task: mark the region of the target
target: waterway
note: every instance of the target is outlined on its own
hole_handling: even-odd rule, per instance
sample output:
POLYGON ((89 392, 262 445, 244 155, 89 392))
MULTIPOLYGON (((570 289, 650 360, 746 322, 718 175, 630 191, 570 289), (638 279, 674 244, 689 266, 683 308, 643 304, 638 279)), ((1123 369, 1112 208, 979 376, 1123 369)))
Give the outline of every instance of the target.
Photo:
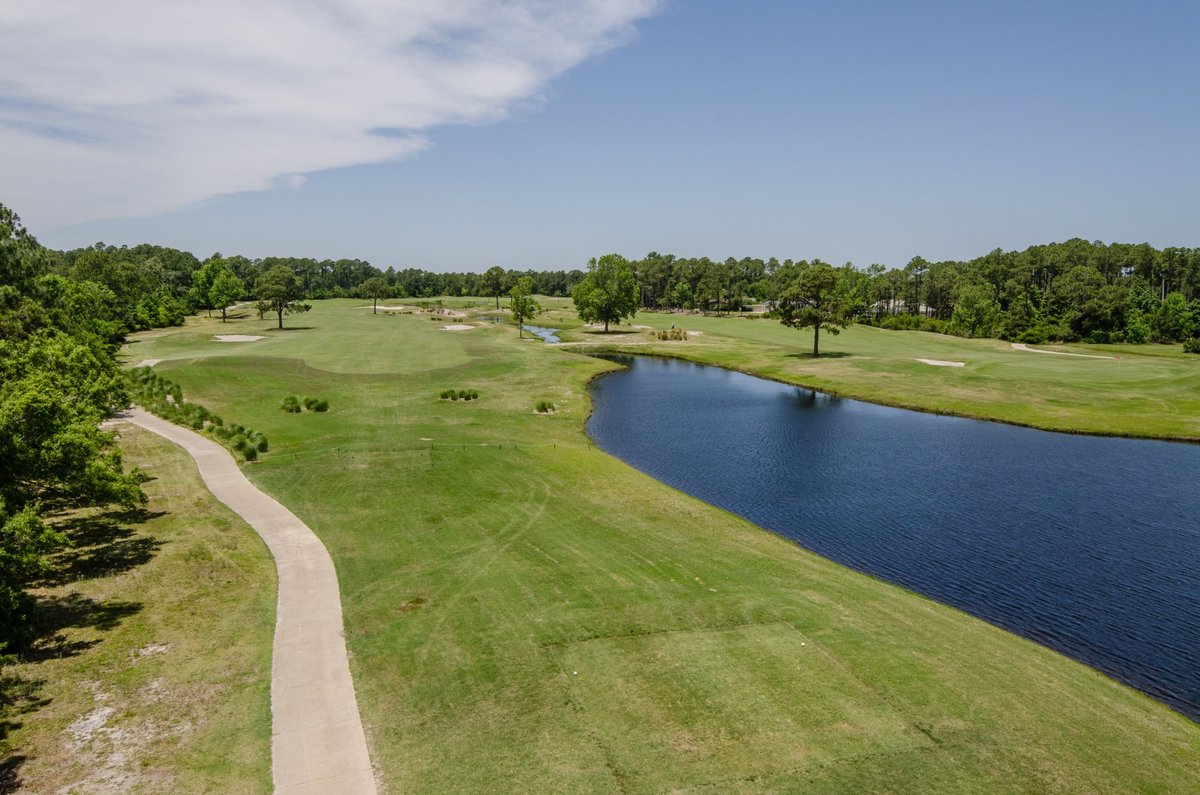
POLYGON ((536 326, 525 324, 523 329, 532 333, 547 343, 554 344, 561 342, 560 338, 556 335, 559 329, 536 326))
POLYGON ((1146 692, 1200 722, 1200 445, 1069 435, 891 408, 823 394, 733 372, 674 360, 627 356, 611 357, 629 368, 592 382, 594 410, 587 433, 602 448, 661 481, 790 538, 822 556, 904 586, 1049 646, 1146 692))

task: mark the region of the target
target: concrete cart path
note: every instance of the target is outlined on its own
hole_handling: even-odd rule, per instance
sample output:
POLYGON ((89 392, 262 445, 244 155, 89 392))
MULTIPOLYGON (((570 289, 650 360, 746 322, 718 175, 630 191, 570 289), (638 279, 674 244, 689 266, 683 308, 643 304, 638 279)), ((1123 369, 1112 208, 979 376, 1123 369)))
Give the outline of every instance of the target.
POLYGON ((271 683, 272 723, 272 774, 276 793, 344 793, 351 795, 377 792, 348 665, 337 576, 327 550, 313 532, 285 507, 249 483, 226 448, 198 434, 136 408, 120 417, 182 446, 196 461, 200 474, 213 495, 246 520, 265 541, 275 561, 279 580, 271 683))

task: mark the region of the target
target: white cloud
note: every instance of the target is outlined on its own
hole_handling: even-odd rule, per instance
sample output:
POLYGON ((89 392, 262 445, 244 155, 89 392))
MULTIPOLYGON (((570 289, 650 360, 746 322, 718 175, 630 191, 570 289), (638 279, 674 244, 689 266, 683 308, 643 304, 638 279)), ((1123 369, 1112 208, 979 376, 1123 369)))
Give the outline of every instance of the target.
POLYGON ((94 219, 161 214, 221 194, 302 184, 306 172, 404 157, 429 145, 424 131, 433 125, 495 121, 517 102, 537 95, 547 81, 585 59, 628 40, 633 22, 656 11, 662 0, 271 0, 180 3, 149 0, 58 0, 54 2, 0 1, 0 200, 17 210, 31 228, 57 227, 94 219))

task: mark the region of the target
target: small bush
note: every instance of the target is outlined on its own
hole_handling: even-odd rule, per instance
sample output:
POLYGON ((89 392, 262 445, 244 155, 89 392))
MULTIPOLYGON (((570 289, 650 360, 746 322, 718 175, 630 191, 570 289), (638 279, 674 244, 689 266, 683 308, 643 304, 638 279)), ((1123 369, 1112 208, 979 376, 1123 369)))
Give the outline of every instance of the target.
POLYGON ((656 335, 659 340, 687 341, 687 332, 681 328, 673 328, 669 329, 657 330, 656 335))
POLYGON ((297 397, 293 396, 287 396, 281 403, 281 408, 288 413, 299 413, 301 410, 301 405, 297 397))
POLYGON ((252 446, 246 446, 242 452, 244 458, 248 461, 255 461, 258 456, 258 450, 252 446))
POLYGON ((316 401, 314 405, 313 410, 319 413, 323 413, 328 411, 329 407, 329 403, 327 399, 322 398, 316 401))
POLYGON ((1189 353, 1200 354, 1200 337, 1195 337, 1184 342, 1183 346, 1183 350, 1189 353))
POLYGON ((449 397, 449 399, 453 401, 457 401, 459 398, 458 393, 455 391, 451 391, 449 397))
POLYGON ((454 390, 443 390, 440 394, 440 399, 444 400, 449 399, 456 394, 454 390))
POLYGON ((537 402, 536 409, 538 413, 550 413, 555 411, 555 404, 548 401, 542 400, 537 402))

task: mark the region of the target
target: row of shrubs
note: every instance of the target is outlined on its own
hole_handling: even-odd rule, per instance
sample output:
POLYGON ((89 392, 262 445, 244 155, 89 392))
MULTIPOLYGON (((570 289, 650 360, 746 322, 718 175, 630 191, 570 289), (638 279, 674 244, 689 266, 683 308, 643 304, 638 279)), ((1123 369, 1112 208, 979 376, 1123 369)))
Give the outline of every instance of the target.
POLYGON ((440 398, 444 400, 450 400, 455 401, 459 400, 468 401, 474 400, 479 398, 479 394, 477 390, 471 389, 470 390, 464 389, 459 390, 447 389, 440 394, 440 398))
POLYGON ((223 419, 200 404, 191 403, 184 400, 181 386, 161 376, 148 367, 137 367, 126 372, 132 398, 152 413, 176 424, 209 434, 229 448, 238 453, 247 461, 255 461, 259 453, 268 452, 269 442, 263 434, 238 424, 225 425, 223 419))
POLYGON ((1190 353, 1200 354, 1200 337, 1195 337, 1184 342, 1183 347, 1184 351, 1190 353))
POLYGON ((686 331, 680 328, 657 330, 656 335, 659 340, 663 340, 686 341, 688 337, 686 331))
POLYGON ((281 408, 288 413, 300 413, 304 410, 320 413, 328 412, 329 408, 329 403, 327 399, 321 398, 306 397, 302 402, 295 396, 288 396, 281 403, 281 408))

